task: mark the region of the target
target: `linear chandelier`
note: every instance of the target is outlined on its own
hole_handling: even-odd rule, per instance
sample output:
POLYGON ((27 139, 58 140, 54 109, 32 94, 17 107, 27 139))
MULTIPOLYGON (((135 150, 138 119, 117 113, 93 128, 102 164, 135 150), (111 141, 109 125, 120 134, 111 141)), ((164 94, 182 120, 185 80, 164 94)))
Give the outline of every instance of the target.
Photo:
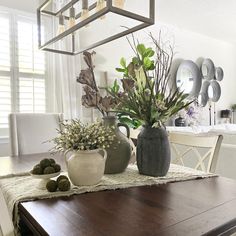
MULTIPOLYGON (((112 41, 139 30, 154 24, 155 18, 155 0, 143 0, 143 5, 147 11, 145 16, 130 9, 132 0, 105 0, 71 0, 66 2, 59 7, 55 7, 55 0, 46 0, 37 10, 38 41, 39 49, 52 52, 70 55, 75 55, 112 41), (49 25, 51 26, 46 34, 45 29, 49 25)), ((133 4, 137 8, 141 1, 133 0, 133 4)))

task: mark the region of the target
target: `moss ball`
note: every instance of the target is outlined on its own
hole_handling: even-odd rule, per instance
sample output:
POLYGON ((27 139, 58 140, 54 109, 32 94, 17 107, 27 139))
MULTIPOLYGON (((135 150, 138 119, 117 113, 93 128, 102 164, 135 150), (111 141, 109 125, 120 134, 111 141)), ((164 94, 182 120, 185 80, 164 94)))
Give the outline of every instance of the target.
POLYGON ((50 166, 48 167, 46 167, 43 172, 43 174, 51 174, 56 172, 54 168, 50 166))
POLYGON ((59 172, 61 170, 61 166, 58 164, 53 164, 51 165, 55 170, 55 172, 59 172))
POLYGON ((41 167, 40 164, 38 164, 34 166, 34 168, 39 167, 41 167))
POLYGON ((38 165, 34 166, 34 167, 32 171, 32 174, 37 175, 42 175, 43 173, 43 168, 42 170, 41 166, 38 165))
POLYGON ((50 192, 55 192, 57 189, 58 185, 56 181, 55 180, 52 180, 48 181, 46 185, 46 189, 50 192))
POLYGON ((58 189, 61 191, 68 191, 70 188, 70 181, 67 179, 61 179, 58 183, 58 189))
POLYGON ((51 158, 52 159, 49 159, 51 165, 54 164, 56 164, 55 160, 51 158))
POLYGON ((50 164, 51 164, 49 159, 46 158, 40 161, 40 165, 43 169, 50 166, 50 164))
POLYGON ((61 175, 57 178, 56 182, 57 180, 57 184, 58 183, 63 179, 69 180, 67 176, 63 175, 61 175))

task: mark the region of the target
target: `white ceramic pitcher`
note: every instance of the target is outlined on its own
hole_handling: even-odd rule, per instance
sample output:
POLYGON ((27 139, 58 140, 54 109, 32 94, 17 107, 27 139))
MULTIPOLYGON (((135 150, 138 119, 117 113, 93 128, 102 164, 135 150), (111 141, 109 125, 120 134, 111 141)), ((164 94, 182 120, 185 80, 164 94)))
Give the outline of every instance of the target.
POLYGON ((77 186, 82 185, 94 185, 98 183, 101 179, 104 173, 106 159, 107 157, 107 153, 105 149, 94 149, 96 150, 74 151, 73 150, 72 155, 68 156, 68 153, 72 153, 68 150, 65 154, 65 158, 69 177, 72 183, 77 186), (100 155, 101 151, 105 152, 104 153, 104 156, 100 155))

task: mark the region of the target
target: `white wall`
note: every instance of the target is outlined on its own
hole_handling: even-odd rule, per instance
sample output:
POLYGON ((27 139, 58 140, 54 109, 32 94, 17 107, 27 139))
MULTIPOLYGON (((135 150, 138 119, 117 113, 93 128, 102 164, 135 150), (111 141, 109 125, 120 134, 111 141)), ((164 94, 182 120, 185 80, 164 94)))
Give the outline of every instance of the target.
MULTIPOLYGON (((217 117, 218 115, 217 123, 221 122, 219 115, 219 110, 230 108, 230 104, 236 103, 235 91, 236 85, 236 69, 235 65, 236 57, 236 48, 233 44, 212 38, 207 36, 192 32, 159 22, 158 22, 153 26, 135 34, 140 41, 145 43, 149 43, 148 33, 150 32, 154 35, 158 36, 160 29, 162 32, 162 36, 163 40, 169 40, 174 42, 175 60, 179 62, 179 59, 191 60, 195 62, 199 65, 203 58, 211 58, 215 64, 215 66, 221 66, 224 71, 224 79, 220 83, 222 91, 221 97, 218 103, 216 103, 217 117)), ((95 61, 96 69, 101 70, 108 71, 109 80, 119 77, 119 73, 116 73, 115 69, 119 64, 120 57, 131 58, 133 54, 126 39, 122 38, 94 49, 97 53, 95 61)), ((207 125, 209 124, 208 115, 208 107, 205 107, 202 124, 207 125)), ((89 36, 93 38, 93 35, 89 36)))

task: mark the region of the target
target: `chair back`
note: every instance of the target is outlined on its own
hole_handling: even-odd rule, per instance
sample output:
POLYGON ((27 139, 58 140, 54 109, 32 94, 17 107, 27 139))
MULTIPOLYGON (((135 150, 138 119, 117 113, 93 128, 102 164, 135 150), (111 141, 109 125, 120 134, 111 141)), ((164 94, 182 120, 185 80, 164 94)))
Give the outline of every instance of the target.
POLYGON ((28 154, 41 153, 47 152, 55 145, 51 142, 47 142, 58 135, 57 130, 60 129, 60 124, 63 119, 63 114, 53 114, 47 113, 43 114, 31 113, 13 113, 9 115, 9 131, 11 154, 13 156, 24 155, 28 154))
POLYGON ((172 155, 172 163, 179 164, 185 166, 188 158, 196 158, 194 166, 189 166, 205 172, 210 172, 215 173, 219 152, 223 138, 223 135, 212 135, 202 136, 191 134, 185 134, 170 132, 169 137, 171 147, 172 155))

